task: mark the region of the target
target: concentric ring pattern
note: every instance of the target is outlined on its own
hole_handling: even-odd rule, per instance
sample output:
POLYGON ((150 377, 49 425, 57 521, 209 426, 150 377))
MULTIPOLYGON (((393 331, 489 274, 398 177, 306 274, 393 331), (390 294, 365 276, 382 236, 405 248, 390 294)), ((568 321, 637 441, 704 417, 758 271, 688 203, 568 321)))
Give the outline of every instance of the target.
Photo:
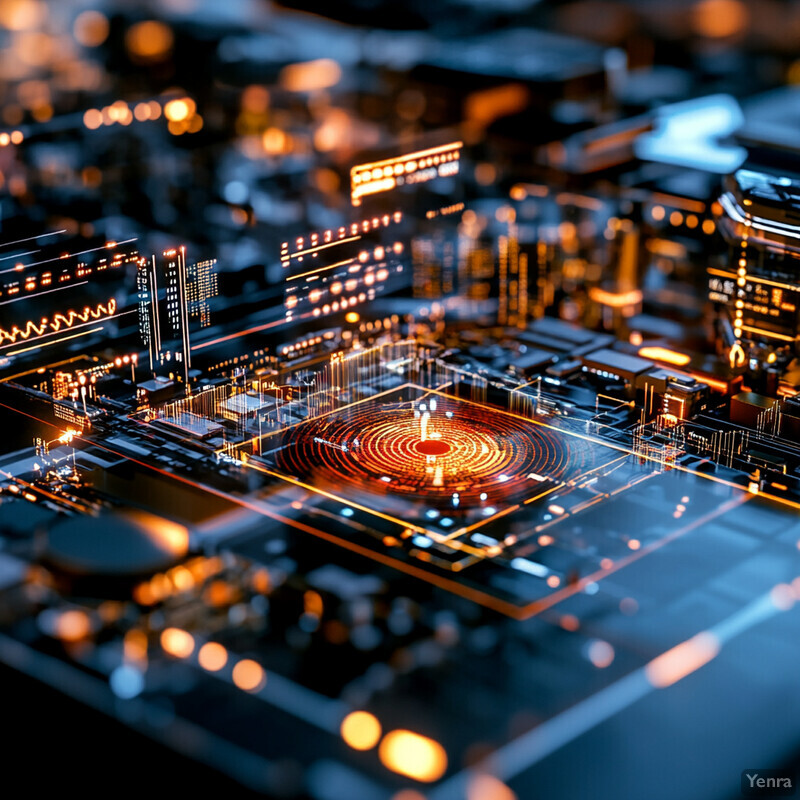
POLYGON ((278 456, 279 467, 292 475, 321 477, 335 484, 355 485, 373 492, 391 492, 467 510, 477 505, 512 500, 523 494, 532 494, 547 480, 557 480, 582 468, 588 454, 586 446, 552 430, 515 417, 456 400, 442 399, 432 404, 390 404, 366 403, 288 432, 278 456))

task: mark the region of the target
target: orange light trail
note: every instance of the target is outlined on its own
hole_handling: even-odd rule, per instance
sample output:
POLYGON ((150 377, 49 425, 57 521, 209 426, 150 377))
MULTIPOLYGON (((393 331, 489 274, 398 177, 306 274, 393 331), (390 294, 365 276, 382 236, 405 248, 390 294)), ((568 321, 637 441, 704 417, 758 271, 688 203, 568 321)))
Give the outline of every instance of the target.
POLYGON ((400 183, 424 181, 437 175, 453 174, 458 171, 460 152, 463 144, 460 140, 451 143, 382 160, 358 165, 351 168, 351 198, 353 205, 360 205, 362 196, 391 190, 400 183), (426 175, 425 170, 432 170, 435 174, 431 176, 426 175))
POLYGON ((355 241, 361 239, 361 235, 357 235, 346 238, 340 239, 302 250, 291 253, 288 257, 291 258, 295 258, 310 254, 342 244, 355 241))
POLYGON ((351 168, 351 174, 356 174, 377 168, 406 162, 457 150, 463 147, 463 142, 456 141, 451 143, 379 161, 364 163, 351 168))
POLYGON ((0 274, 19 272, 31 267, 58 261, 62 261, 66 258, 71 258, 90 253, 110 249, 117 246, 130 243, 137 241, 138 236, 118 242, 108 243, 85 250, 54 257, 40 261, 17 266, 13 268, 4 270, 0 270, 0 274))
POLYGON ((9 351, 7 355, 12 356, 17 355, 50 346, 101 331, 104 329, 104 325, 99 327, 61 338, 48 342, 17 350, 9 351))
POLYGON ((80 282, 43 291, 32 294, 27 294, 17 298, 0 302, 1 305, 17 302, 21 300, 26 300, 31 299, 62 290, 75 288, 79 286, 87 284, 90 281, 86 280, 80 282))
MULTIPOLYGON (((9 376, 4 376, 0 381, 0 383, 12 381, 24 376, 39 372, 39 367, 33 367, 9 376)), ((74 356, 50 364, 50 368, 52 369, 84 360, 82 356, 74 356)))
POLYGON ((647 664, 645 668, 645 674, 655 688, 666 688, 681 680, 710 661, 719 653, 720 643, 717 637, 709 631, 703 631, 660 655, 647 664))
POLYGON ((314 275, 339 267, 350 264, 356 259, 350 258, 345 260, 326 266, 311 270, 307 272, 295 275, 288 276, 285 280, 288 282, 302 279, 309 276, 314 275))
MULTIPOLYGON (((253 327, 236 333, 227 335, 210 341, 195 345, 191 347, 192 351, 198 350, 238 338, 250 334, 282 325, 287 324, 287 320, 280 319, 275 321, 258 326, 253 327)), ((294 319, 302 319, 311 315, 306 313, 294 319)))
MULTIPOLYGON (((797 287, 790 284, 775 281, 757 276, 749 275, 748 278, 751 282, 761 284, 772 286, 779 288, 795 291, 797 287)), ((708 267, 707 272, 713 275, 730 279, 735 281, 739 277, 737 274, 722 270, 708 267)))
MULTIPOLYGON (((137 309, 132 309, 124 312, 103 318, 103 322, 105 322, 125 316, 137 313, 137 309)), ((92 321, 73 325, 71 329, 76 329, 93 324, 96 320, 90 320, 92 321)), ((4 345, 0 345, 0 350, 13 346, 12 344, 6 344, 4 345)), ((40 338, 45 338, 54 335, 53 333, 44 333, 40 338)), ((39 341, 35 338, 29 341, 39 341)))
POLYGON ((360 186, 353 190, 353 201, 357 200, 361 196, 378 193, 392 189, 398 184, 395 177, 387 177, 377 180, 373 180, 360 186))
POLYGON ((693 372, 689 372, 690 376, 698 380, 698 381, 706 383, 709 387, 723 393, 727 392, 729 388, 729 384, 723 380, 715 379, 699 373, 693 372))
POLYGON ((397 773, 422 782, 432 782, 438 780, 446 771, 448 762, 445 751, 439 743, 429 738, 411 731, 401 729, 388 732, 379 746, 379 757, 384 766, 397 773))
POLYGON ((671 364, 677 366, 683 366, 689 363, 691 359, 688 355, 666 348, 658 346, 646 346, 639 349, 638 354, 644 358, 671 364))
POLYGON ((742 330, 769 338, 774 338, 782 341, 793 342, 799 338, 776 333, 763 329, 746 325, 742 325, 742 330))
POLYGON ((611 292, 598 287, 591 287, 589 291, 590 298, 595 302, 615 308, 623 308, 627 306, 639 304, 642 300, 642 291, 637 289, 624 292, 611 292))
POLYGON ((62 327, 69 328, 73 327, 78 319, 85 323, 92 319, 99 319, 104 316, 112 316, 116 308, 116 301, 112 298, 105 304, 99 303, 94 310, 87 305, 81 312, 70 310, 66 314, 58 313, 51 320, 43 317, 39 324, 29 320, 22 331, 16 324, 10 331, 0 328, 0 342, 7 340, 12 344, 20 338, 27 341, 34 331, 38 336, 47 335, 43 332, 49 327, 55 332, 61 331, 62 327))

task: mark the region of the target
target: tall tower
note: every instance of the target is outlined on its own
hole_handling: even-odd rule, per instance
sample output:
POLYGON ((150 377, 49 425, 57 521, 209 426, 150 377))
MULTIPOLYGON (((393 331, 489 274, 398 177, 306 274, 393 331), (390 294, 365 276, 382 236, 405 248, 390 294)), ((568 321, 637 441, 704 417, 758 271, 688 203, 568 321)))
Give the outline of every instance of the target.
POLYGON ((177 249, 165 251, 162 256, 167 259, 164 271, 165 275, 168 325, 173 341, 172 347, 164 352, 164 358, 182 363, 185 381, 189 386, 189 370, 191 366, 191 353, 189 337, 189 313, 187 291, 187 275, 184 246, 177 249))
POLYGON ((141 258, 137 274, 137 285, 140 330, 144 344, 148 349, 153 376, 161 369, 169 367, 172 374, 181 375, 188 387, 191 364, 191 353, 189 323, 190 314, 189 303, 190 290, 188 280, 184 246, 162 252, 163 261, 159 264, 154 254, 150 261, 141 258))

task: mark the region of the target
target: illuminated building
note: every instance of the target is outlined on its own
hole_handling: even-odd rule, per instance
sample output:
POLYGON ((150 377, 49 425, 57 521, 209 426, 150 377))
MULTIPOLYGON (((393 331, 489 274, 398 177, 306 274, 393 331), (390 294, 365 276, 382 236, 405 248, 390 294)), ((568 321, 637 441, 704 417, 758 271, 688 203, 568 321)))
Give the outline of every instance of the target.
POLYGON ((199 327, 207 327, 210 323, 209 300, 217 294, 216 260, 206 260, 193 264, 187 268, 184 247, 164 251, 160 263, 155 257, 139 260, 136 279, 137 283, 139 325, 143 344, 148 348, 151 370, 155 376, 159 369, 173 367, 169 373, 182 373, 184 383, 189 385, 191 364, 190 319, 199 319, 199 327))

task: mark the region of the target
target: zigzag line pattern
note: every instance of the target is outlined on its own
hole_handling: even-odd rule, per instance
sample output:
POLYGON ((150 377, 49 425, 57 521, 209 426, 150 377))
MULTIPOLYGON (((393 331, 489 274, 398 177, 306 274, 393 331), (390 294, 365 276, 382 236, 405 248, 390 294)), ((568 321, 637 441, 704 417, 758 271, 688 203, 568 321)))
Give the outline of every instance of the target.
POLYGON ((8 331, 0 326, 0 343, 7 341, 12 344, 19 340, 28 340, 32 335, 41 336, 46 332, 57 332, 65 328, 70 328, 76 325, 78 321, 84 323, 106 316, 112 316, 116 309, 116 301, 112 298, 106 303, 100 303, 94 308, 87 306, 81 311, 69 310, 66 314, 58 313, 52 318, 43 317, 39 323, 28 321, 22 329, 15 325, 8 331))

